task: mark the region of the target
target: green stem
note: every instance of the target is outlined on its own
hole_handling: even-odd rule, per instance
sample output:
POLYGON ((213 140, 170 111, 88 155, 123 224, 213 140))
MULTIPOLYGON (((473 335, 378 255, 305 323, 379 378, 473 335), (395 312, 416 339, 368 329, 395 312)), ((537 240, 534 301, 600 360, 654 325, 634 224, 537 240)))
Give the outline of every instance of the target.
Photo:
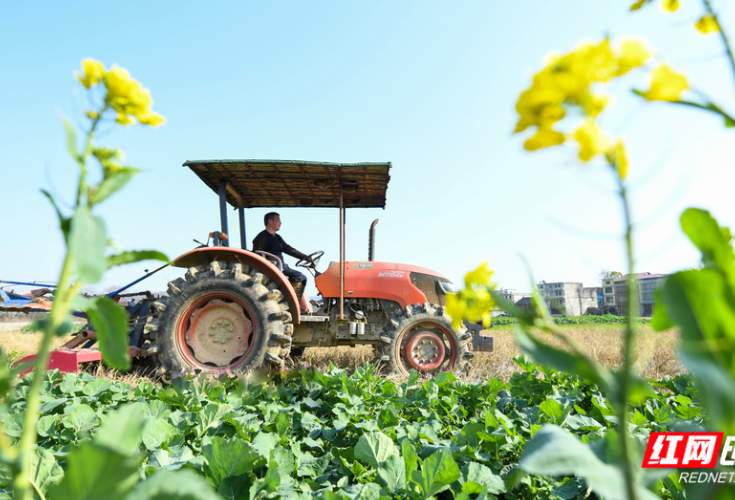
POLYGON ((717 15, 712 7, 710 0, 703 0, 704 6, 708 13, 715 21, 719 29, 719 33, 727 54, 734 77, 735 77, 735 58, 728 39, 726 34, 722 26, 721 26, 717 15))
POLYGON ((633 232, 632 216, 626 187, 623 180, 615 173, 620 188, 619 192, 623 206, 626 230, 625 236, 628 265, 627 290, 627 324, 622 348, 623 366, 621 375, 619 400, 617 406, 619 421, 618 433, 621 440, 621 450, 622 454, 621 461, 629 500, 636 500, 635 482, 632 459, 631 440, 628 430, 629 417, 627 409, 628 397, 630 392, 633 351, 636 329, 634 308, 637 302, 636 284, 634 275, 633 232))
POLYGON ((98 124, 101 120, 103 115, 109 108, 109 104, 105 103, 97 115, 92 121, 92 124, 86 136, 84 152, 79 160, 80 171, 80 175, 77 192, 76 204, 77 208, 81 205, 84 193, 86 189, 86 177, 87 171, 86 166, 86 162, 92 149, 92 140, 98 124))
MULTIPOLYGON (((23 422, 23 433, 18 444, 18 457, 16 464, 14 487, 15 498, 22 500, 29 500, 33 498, 30 479, 32 454, 37 441, 37 435, 36 430, 40 405, 40 388, 49 359, 51 343, 61 326, 70 308, 71 299, 75 295, 79 287, 76 285, 69 288, 60 286, 57 290, 52 308, 49 314, 39 350, 36 356, 33 373, 28 375, 34 377, 28 393, 23 422)), ((68 282, 72 271, 72 258, 67 254, 64 261, 59 281, 60 285, 68 282)))
POLYGON ((735 124, 735 119, 728 113, 723 110, 718 106, 711 102, 708 102, 706 105, 690 101, 678 100, 674 101, 667 101, 673 104, 683 105, 686 106, 693 107, 718 114, 724 118, 727 122, 735 124))
MULTIPOLYGON (((50 355, 52 341, 59 330, 71 307, 72 301, 78 292, 81 285, 75 284, 67 288, 66 284, 71 281, 73 264, 73 260, 67 249, 52 307, 48 317, 40 347, 37 353, 33 373, 28 375, 33 377, 27 398, 23 424, 23 431, 18 446, 18 456, 13 466, 14 478, 13 482, 14 498, 21 500, 33 500, 33 486, 30 479, 32 457, 37 440, 37 434, 36 430, 40 405, 40 390, 50 355)), ((86 163, 92 148, 92 141, 95 131, 103 113, 109 108, 106 103, 92 123, 86 137, 84 154, 78 160, 81 170, 77 192, 77 208, 83 201, 83 196, 86 189, 86 163)))

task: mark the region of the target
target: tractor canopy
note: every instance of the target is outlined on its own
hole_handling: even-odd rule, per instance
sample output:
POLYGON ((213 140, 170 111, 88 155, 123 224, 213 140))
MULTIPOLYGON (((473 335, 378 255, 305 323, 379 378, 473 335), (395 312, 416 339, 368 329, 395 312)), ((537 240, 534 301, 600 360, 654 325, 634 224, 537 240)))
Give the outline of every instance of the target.
POLYGON ((183 166, 190 168, 204 183, 221 196, 222 189, 227 203, 236 208, 275 207, 340 207, 340 187, 342 188, 344 208, 385 208, 387 188, 391 163, 334 163, 288 160, 199 160, 185 162, 183 166))

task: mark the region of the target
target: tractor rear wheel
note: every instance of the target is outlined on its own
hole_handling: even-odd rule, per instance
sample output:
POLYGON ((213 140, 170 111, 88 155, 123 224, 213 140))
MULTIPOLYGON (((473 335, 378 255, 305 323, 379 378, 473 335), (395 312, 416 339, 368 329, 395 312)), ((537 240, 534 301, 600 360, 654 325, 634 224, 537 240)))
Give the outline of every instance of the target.
POLYGON ((430 303, 422 305, 407 306, 403 314, 391 318, 390 322, 384 329, 381 339, 383 343, 380 349, 380 360, 385 363, 389 373, 408 375, 412 369, 424 374, 435 374, 441 371, 459 373, 467 371, 469 362, 474 356, 469 347, 471 336, 464 325, 460 325, 459 331, 453 328, 451 319, 444 312, 444 308, 430 303))
POLYGON ((159 372, 177 374, 199 370, 217 375, 222 373, 245 374, 260 368, 281 370, 289 353, 293 328, 291 315, 283 295, 264 275, 239 263, 229 265, 214 260, 207 268, 195 267, 188 270, 185 279, 178 279, 168 284, 169 296, 158 299, 153 305, 153 313, 147 328, 153 332, 154 341, 153 352, 156 352, 161 366, 159 372))

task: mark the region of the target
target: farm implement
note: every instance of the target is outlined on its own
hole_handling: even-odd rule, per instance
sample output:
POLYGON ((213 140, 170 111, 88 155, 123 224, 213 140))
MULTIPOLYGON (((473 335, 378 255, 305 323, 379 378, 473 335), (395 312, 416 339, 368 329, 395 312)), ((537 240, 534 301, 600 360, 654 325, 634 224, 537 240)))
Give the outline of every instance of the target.
MULTIPOLYGON (((370 226, 368 260, 347 260, 345 256, 346 208, 384 208, 391 163, 358 163, 350 164, 273 160, 203 160, 183 163, 219 196, 220 230, 209 234, 213 245, 203 244, 166 264, 186 269, 184 276, 169 283, 167 295, 155 298, 148 291, 133 305, 128 307, 130 348, 132 356, 152 358, 160 375, 198 370, 216 375, 223 373, 243 374, 258 370, 280 370, 307 347, 372 345, 376 358, 389 372, 406 374, 412 369, 429 374, 445 371, 462 372, 478 351, 492 351, 494 339, 480 335, 480 325, 465 323, 455 326, 445 311, 446 296, 455 290, 449 279, 436 271, 414 265, 374 261, 375 222, 370 226), (339 209, 339 259, 320 273, 316 268, 324 252, 316 252, 296 263, 313 276, 321 300, 312 302, 305 292, 300 293, 283 273, 284 263, 276 256, 247 249, 244 209, 260 207, 330 207, 339 209), (240 249, 229 245, 228 204, 239 213, 240 249)), ((76 371, 80 362, 99 358, 93 329, 85 327, 62 349, 53 352, 50 367, 76 371)), ((125 296, 121 292, 153 274, 157 270, 107 296, 119 299, 125 296)))

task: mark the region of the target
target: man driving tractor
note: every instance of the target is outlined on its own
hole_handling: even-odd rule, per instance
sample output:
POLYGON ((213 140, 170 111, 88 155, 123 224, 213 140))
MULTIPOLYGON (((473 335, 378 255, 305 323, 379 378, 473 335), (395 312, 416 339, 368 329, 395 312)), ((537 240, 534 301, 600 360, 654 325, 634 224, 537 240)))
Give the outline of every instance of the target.
POLYGON ((311 260, 307 255, 297 250, 286 243, 280 235, 276 234, 280 229, 281 223, 279 214, 275 212, 269 212, 264 217, 265 229, 256 236, 253 241, 253 251, 264 251, 280 259, 283 265, 283 274, 287 276, 292 285, 300 301, 306 284, 307 278, 303 273, 291 268, 284 262, 283 253, 301 260, 311 260))

